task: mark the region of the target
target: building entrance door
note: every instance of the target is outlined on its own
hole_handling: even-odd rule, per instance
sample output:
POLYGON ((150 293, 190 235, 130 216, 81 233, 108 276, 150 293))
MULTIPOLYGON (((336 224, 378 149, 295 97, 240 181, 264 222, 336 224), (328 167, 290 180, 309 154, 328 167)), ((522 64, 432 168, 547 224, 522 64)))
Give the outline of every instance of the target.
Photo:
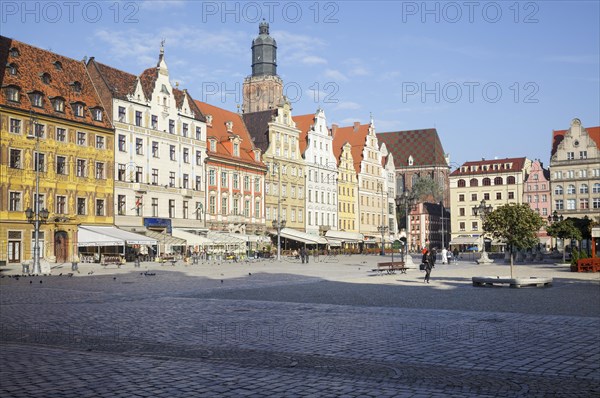
POLYGON ((56 260, 57 263, 62 263, 67 262, 68 256, 68 236, 67 232, 63 231, 57 231, 54 236, 54 248, 56 260))
POLYGON ((21 261, 21 242, 19 241, 8 241, 8 262, 11 263, 17 263, 21 261))

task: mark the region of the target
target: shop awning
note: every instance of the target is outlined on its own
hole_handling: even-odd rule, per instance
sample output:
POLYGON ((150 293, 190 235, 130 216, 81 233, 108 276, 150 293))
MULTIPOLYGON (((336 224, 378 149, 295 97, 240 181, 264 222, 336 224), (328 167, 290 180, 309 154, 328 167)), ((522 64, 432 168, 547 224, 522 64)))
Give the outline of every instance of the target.
MULTIPOLYGON (((283 228, 281 231, 281 237, 288 239, 294 240, 302 243, 309 244, 326 244, 328 243, 325 238, 289 228, 283 228)), ((273 232, 274 236, 278 232, 273 232)))
POLYGON ((330 238, 326 238, 327 242, 330 247, 341 247, 342 241, 340 240, 330 238))
POLYGON ((184 239, 161 232, 150 230, 144 232, 145 236, 151 239, 154 239, 157 243, 152 244, 157 244, 175 246, 185 246, 186 242, 184 239))
POLYGON ((213 245, 213 241, 203 236, 186 231, 182 229, 174 228, 172 231, 172 235, 183 240, 187 243, 187 245, 209 246, 213 245))
POLYGON ((330 238, 342 242, 354 243, 357 242, 363 242, 364 238, 363 234, 353 232, 328 230, 325 236, 329 242, 330 238))
POLYGON ((451 245, 475 245, 481 242, 479 237, 466 237, 460 236, 462 237, 456 237, 452 239, 449 243, 451 245))
POLYGON ((121 246, 126 244, 129 245, 139 244, 148 245, 155 245, 157 240, 136 233, 125 231, 113 226, 82 226, 84 225, 78 227, 78 246, 112 246, 117 245, 121 246))
POLYGON ((210 231, 208 234, 208 238, 216 245, 239 245, 244 244, 245 246, 246 240, 242 236, 231 234, 226 233, 222 233, 210 231))

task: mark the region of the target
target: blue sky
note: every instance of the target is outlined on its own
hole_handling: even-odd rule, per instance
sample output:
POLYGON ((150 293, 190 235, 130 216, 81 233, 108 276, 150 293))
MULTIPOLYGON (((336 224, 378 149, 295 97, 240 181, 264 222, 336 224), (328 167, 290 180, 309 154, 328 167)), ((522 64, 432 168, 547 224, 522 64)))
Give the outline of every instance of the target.
POLYGON ((325 110, 329 123, 350 124, 355 121, 367 123, 372 112, 378 132, 436 127, 453 164, 483 158, 526 156, 549 164, 552 129, 567 129, 572 118, 579 117, 584 126, 600 126, 600 9, 598 1, 491 1, 487 2, 357 1, 290 2, 268 1, 245 2, 179 1, 62 1, 40 2, 1 1, 0 34, 77 59, 93 56, 99 61, 135 74, 156 64, 161 39, 166 39, 165 52, 172 80, 201 100, 233 111, 241 100, 241 83, 251 71, 251 42, 258 32, 258 22, 264 18, 270 22, 271 34, 278 43, 278 72, 284 81, 286 93, 293 102, 294 115, 312 113, 320 106, 325 110))

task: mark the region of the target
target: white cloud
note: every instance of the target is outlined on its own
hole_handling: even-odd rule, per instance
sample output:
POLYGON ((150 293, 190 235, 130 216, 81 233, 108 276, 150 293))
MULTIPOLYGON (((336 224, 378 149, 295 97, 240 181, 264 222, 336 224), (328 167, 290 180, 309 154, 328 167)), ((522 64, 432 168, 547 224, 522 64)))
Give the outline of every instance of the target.
POLYGON ((325 77, 330 78, 337 81, 347 81, 348 79, 344 74, 337 70, 331 69, 326 69, 324 73, 325 77))
POLYGON ((352 110, 361 109, 362 107, 361 105, 355 102, 349 101, 343 101, 338 104, 333 108, 336 110, 352 110))
POLYGON ((309 55, 301 59, 301 63, 308 65, 327 64, 327 61, 323 58, 316 56, 312 55, 314 56, 309 55))
POLYGON ((293 65, 298 63, 311 66, 316 65, 324 65, 328 63, 325 57, 318 55, 324 51, 326 44, 322 39, 305 35, 292 33, 287 31, 276 31, 271 33, 272 37, 276 38, 279 51, 278 58, 278 63, 284 65, 293 65))

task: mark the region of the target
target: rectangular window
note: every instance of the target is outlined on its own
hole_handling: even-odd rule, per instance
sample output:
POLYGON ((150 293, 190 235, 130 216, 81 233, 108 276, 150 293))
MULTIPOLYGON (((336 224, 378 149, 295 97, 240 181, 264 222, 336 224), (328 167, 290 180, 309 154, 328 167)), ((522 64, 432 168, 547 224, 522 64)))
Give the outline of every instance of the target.
POLYGON ((77 145, 84 146, 86 145, 86 133, 84 132, 77 132, 77 145))
POLYGON ((188 189, 189 187, 189 174, 185 174, 184 172, 182 181, 183 189, 188 189))
POLYGON ((126 152, 126 139, 125 135, 120 134, 118 137, 118 150, 121 152, 126 152))
POLYGON ((119 106, 118 109, 118 121, 121 122, 125 122, 126 114, 126 112, 125 107, 119 106))
POLYGON ((210 169, 212 170, 209 170, 209 185, 214 186, 216 185, 216 172, 214 169, 210 169))
POLYGON ((582 159, 587 159, 587 151, 580 151, 579 154, 579 158, 582 159))
POLYGON ((256 177, 254 181, 254 190, 255 192, 259 192, 261 191, 260 186, 261 186, 260 182, 260 178, 258 177, 256 177))
POLYGON ((126 213, 126 196, 124 195, 118 195, 117 200, 117 214, 120 215, 125 215, 126 213))
POLYGON ((465 231, 466 228, 465 223, 466 222, 460 222, 459 225, 459 230, 461 231, 465 231))
POLYGON ((66 129, 62 128, 56 128, 56 140, 60 142, 66 142, 66 129))
POLYGON ((96 216, 104 216, 105 214, 105 201, 102 199, 96 199, 96 216))
POLYGON ((202 164, 202 155, 201 151, 197 150, 196 152, 195 159, 196 159, 195 161, 196 165, 201 166, 202 164))
POLYGON ((573 160, 574 158, 574 152, 568 152, 566 153, 567 157, 567 160, 573 160))
POLYGON ((153 198, 151 199, 152 215, 154 217, 158 217, 159 215, 158 198, 153 198))
POLYGON ((233 214, 235 215, 239 215, 239 200, 238 198, 234 198, 233 201, 233 214))
POLYGON ((221 202, 221 214, 223 215, 227 215, 227 213, 228 201, 226 197, 223 197, 221 202))
POLYGON ((239 189, 239 175, 236 173, 234 173, 233 176, 233 188, 235 189, 239 189))
POLYGON ((490 196, 489 193, 484 193, 484 200, 488 201, 490 200, 490 196))
POLYGON ((66 196, 58 195, 56 197, 56 207, 55 212, 58 214, 66 214, 66 196))
POLYGON ((196 176, 195 179, 195 190, 200 191, 202 187, 201 184, 201 176, 196 176))
POLYGON ((187 219, 189 215, 188 216, 189 208, 188 201, 183 201, 183 212, 182 217, 185 219, 187 219))
POLYGON ((209 213, 212 214, 216 214, 216 197, 214 196, 210 196, 209 199, 209 213))
POLYGON ((154 185, 158 185, 159 181, 159 170, 155 168, 153 168, 152 171, 152 179, 151 183, 154 185))
POLYGON ((67 173, 67 164, 66 157, 62 156, 57 156, 56 159, 56 173, 62 175, 66 175, 67 173))
POLYGON ((589 209, 589 199, 587 198, 580 198, 579 203, 579 208, 583 210, 585 210, 589 209))
POLYGON ((256 218, 260 218, 260 213, 261 215, 260 208, 260 201, 256 201, 258 202, 255 202, 254 217, 256 218))
POLYGON ((87 175, 86 164, 86 160, 82 159, 77 159, 77 168, 76 173, 77 177, 86 177, 87 175))
POLYGON ((200 202, 195 202, 195 208, 194 212, 197 220, 200 220, 202 217, 202 203, 200 202))
POLYGON ((9 156, 9 167, 15 169, 21 169, 22 167, 22 151, 19 149, 10 149, 9 156))
POLYGON ((117 167, 117 180, 120 181, 125 181, 126 168, 125 164, 118 164, 117 167))
POLYGON ((169 202, 169 218, 175 218, 175 201, 174 199, 170 199, 169 202))
POLYGON ((171 119, 169 119, 169 132, 170 134, 174 134, 175 132, 175 121, 171 119))
POLYGON ((151 145, 152 145, 152 154, 153 158, 159 158, 159 143, 155 141, 153 141, 151 145))
POLYGON ((136 138, 136 142, 135 149, 137 155, 143 155, 143 139, 141 138, 136 138))
POLYGON ((41 124, 37 123, 39 124, 35 124, 35 136, 41 138, 45 138, 45 125, 41 124))
POLYGON ((135 111, 135 125, 138 126, 142 126, 142 112, 140 111, 135 111))
POLYGON ((502 198, 502 193, 500 192, 496 192, 496 198, 497 200, 501 200, 502 198))
POLYGON ((101 180, 99 179, 104 179, 104 174, 105 166, 103 162, 96 162, 95 166, 95 178, 101 180))
POLYGON ((9 211, 21 211, 21 192, 9 192, 9 211))
POLYGON ((182 126, 182 136, 184 137, 188 137, 188 125, 187 123, 183 123, 182 126))
POLYGON ((555 201, 555 206, 554 206, 556 210, 563 210, 564 208, 564 201, 562 199, 558 199, 556 200, 555 201))
POLYGON ((77 198, 77 215, 85 215, 87 214, 86 207, 86 199, 84 198, 77 198))
POLYGON ((45 163, 45 154, 41 153, 35 153, 34 156, 34 171, 46 172, 45 163))
POLYGON ((11 117, 10 122, 10 133, 17 134, 21 134, 21 120, 17 119, 12 119, 11 117))
POLYGON ((225 189, 228 185, 227 177, 227 173, 223 171, 222 173, 221 171, 221 187, 225 187, 225 189))
POLYGON ((106 137, 97 135, 96 138, 96 148, 99 149, 105 149, 105 138, 106 137))
POLYGON ((567 199, 566 205, 566 209, 569 210, 575 210, 576 208, 576 200, 574 199, 567 199))
POLYGON ((459 208, 459 216, 465 216, 465 208, 459 208))
POLYGON ((201 127, 196 127, 196 139, 198 140, 202 140, 201 127))
POLYGON ((475 201, 479 200, 477 198, 477 194, 475 193, 473 194, 471 194, 471 201, 475 201))
POLYGON ((176 179, 175 172, 170 172, 169 175, 169 187, 175 187, 175 181, 176 179))
POLYGON ((183 161, 184 163, 188 163, 190 162, 189 155, 189 148, 183 148, 183 161))
POLYGON ((172 161, 176 161, 176 150, 174 145, 170 145, 169 148, 169 152, 170 160, 172 161))
POLYGON ((158 117, 155 115, 151 115, 151 128, 155 130, 159 129, 158 128, 158 117))
POLYGON ((143 183, 143 167, 140 166, 136 166, 135 178, 135 182, 138 183, 143 183))
POLYGON ((592 205, 593 209, 600 209, 600 198, 593 198, 592 201, 592 205))
POLYGON ((459 202, 464 202, 465 200, 465 195, 463 194, 459 194, 458 199, 459 202))
POLYGON ((250 177, 248 176, 244 176, 244 189, 245 191, 249 191, 250 189, 250 177))
POLYGON ((514 191, 510 191, 509 193, 508 191, 508 198, 509 200, 513 200, 515 198, 514 191))
POLYGON ((473 221, 472 224, 472 229, 473 231, 477 231, 478 229, 478 223, 477 221, 473 221))

